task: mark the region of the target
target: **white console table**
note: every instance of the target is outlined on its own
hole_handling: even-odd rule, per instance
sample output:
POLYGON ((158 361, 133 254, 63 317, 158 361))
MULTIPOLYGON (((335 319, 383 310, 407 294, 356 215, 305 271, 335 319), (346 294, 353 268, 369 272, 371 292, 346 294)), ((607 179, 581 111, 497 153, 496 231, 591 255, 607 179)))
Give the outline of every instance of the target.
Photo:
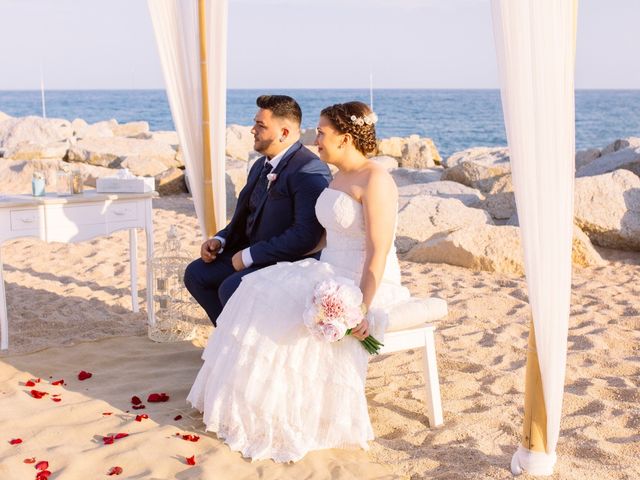
MULTIPOLYGON (((108 194, 89 191, 82 194, 65 197, 50 195, 42 197, 35 197, 28 195, 16 195, 0 196, 0 246, 7 240, 25 237, 35 237, 47 242, 75 243, 110 234, 119 230, 128 229, 130 244, 130 271, 132 306, 133 312, 138 312, 137 287, 137 245, 136 228, 143 228, 146 234, 147 256, 146 297, 149 325, 155 324, 153 308, 153 274, 152 269, 153 245, 152 198, 158 194, 154 192, 135 194, 108 194)), ((0 349, 4 350, 8 348, 8 320, 6 304, 6 295, 2 273, 2 259, 0 254, 0 349)))

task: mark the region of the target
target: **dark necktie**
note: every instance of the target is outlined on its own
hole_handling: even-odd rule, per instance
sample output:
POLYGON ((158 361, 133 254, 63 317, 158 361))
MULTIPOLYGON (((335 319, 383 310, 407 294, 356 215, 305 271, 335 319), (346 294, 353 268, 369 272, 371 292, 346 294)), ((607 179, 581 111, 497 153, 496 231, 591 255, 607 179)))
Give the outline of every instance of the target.
POLYGON ((249 203, 249 208, 250 212, 247 218, 246 225, 246 232, 247 236, 249 238, 257 218, 257 210, 265 193, 266 193, 268 183, 267 176, 271 171, 273 167, 269 162, 266 161, 261 171, 258 179, 250 196, 249 203))

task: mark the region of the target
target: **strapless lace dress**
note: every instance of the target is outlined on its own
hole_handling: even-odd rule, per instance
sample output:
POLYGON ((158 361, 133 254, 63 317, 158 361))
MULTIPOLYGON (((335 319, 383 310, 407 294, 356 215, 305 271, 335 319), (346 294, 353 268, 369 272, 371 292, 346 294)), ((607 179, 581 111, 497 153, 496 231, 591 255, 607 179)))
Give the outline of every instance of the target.
MULTIPOLYGON (((215 433, 233 449, 254 460, 270 458, 278 462, 296 461, 312 450, 331 448, 368 447, 367 441, 374 439, 365 394, 365 382, 369 355, 355 338, 348 336, 334 343, 317 340, 310 335, 303 323, 302 314, 317 282, 335 276, 347 277, 359 284, 365 257, 365 232, 362 205, 344 192, 328 188, 321 193, 316 205, 316 214, 327 233, 327 243, 319 261, 308 259, 292 263, 284 262, 257 271, 244 277, 239 287, 226 306, 202 356, 204 362, 186 400, 202 412, 206 429, 215 433)), ((370 309, 371 333, 382 342, 386 323, 386 311, 394 304, 409 298, 409 291, 400 285, 400 270, 394 247, 388 255, 384 276, 370 309)))

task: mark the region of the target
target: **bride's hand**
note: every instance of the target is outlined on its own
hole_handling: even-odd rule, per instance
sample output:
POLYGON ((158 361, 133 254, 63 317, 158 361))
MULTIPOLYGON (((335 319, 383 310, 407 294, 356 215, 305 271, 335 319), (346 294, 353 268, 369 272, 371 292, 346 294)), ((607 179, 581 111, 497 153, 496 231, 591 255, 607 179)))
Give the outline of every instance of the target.
POLYGON ((352 329, 351 334, 356 338, 361 341, 365 339, 369 336, 369 325, 367 320, 363 319, 356 327, 352 329))

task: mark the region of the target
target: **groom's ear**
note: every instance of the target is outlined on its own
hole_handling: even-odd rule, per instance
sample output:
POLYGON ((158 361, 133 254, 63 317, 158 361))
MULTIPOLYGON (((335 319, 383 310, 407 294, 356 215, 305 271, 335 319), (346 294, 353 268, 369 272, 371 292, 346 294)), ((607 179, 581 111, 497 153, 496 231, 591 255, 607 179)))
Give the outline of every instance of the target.
POLYGON ((287 127, 283 127, 281 130, 281 135, 279 139, 280 142, 284 142, 286 140, 290 133, 290 131, 287 127))

